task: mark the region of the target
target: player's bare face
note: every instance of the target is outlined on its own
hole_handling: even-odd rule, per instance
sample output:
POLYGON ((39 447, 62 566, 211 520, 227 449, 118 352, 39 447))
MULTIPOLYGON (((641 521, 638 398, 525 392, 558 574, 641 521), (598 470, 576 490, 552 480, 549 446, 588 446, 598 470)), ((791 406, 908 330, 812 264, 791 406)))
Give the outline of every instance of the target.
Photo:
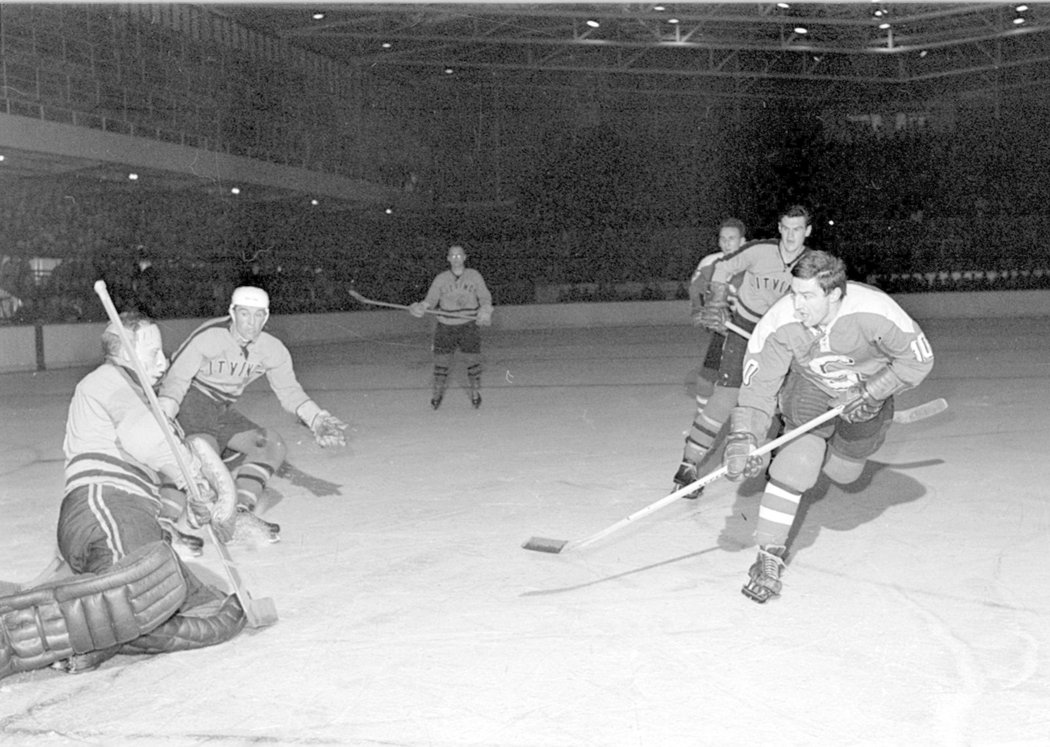
POLYGON ((233 311, 233 317, 234 331, 239 338, 246 342, 254 341, 260 334, 268 318, 269 311, 263 308, 242 306, 234 306, 233 311))
POLYGON ((778 225, 781 238, 780 245, 783 253, 791 257, 801 252, 803 248, 805 240, 810 234, 812 226, 808 225, 806 217, 783 217, 778 225))
POLYGON ((462 274, 465 266, 466 254, 461 248, 455 247, 448 252, 447 259, 453 273, 458 276, 462 274))
POLYGON ((718 244, 721 251, 727 254, 735 253, 740 247, 744 241, 743 237, 738 229, 733 227, 723 227, 719 233, 719 237, 718 244))
MULTIPOLYGON (((826 324, 830 322, 834 313, 834 299, 821 288, 816 278, 804 279, 792 278, 790 293, 796 317, 802 324, 808 327, 814 327, 826 324)), ((837 297, 834 288, 831 292, 837 297)))
POLYGON ((167 369, 168 363, 163 351, 161 335, 158 327, 154 325, 149 325, 140 328, 133 336, 133 345, 138 359, 142 364, 144 370, 151 382, 156 384, 167 369))

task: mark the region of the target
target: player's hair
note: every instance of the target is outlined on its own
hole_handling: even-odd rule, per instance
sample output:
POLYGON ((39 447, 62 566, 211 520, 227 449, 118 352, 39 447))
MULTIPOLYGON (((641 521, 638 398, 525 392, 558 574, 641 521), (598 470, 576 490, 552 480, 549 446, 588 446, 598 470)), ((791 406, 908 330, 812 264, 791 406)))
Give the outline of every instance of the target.
POLYGON ((741 220, 733 216, 722 221, 718 228, 719 234, 723 228, 734 228, 738 230, 741 237, 746 237, 746 224, 741 220))
POLYGON ((778 222, 786 218, 794 218, 801 217, 806 220, 806 225, 808 226, 812 224, 812 213, 804 206, 799 204, 795 204, 782 211, 778 217, 778 222))
POLYGON ((846 293, 847 273, 845 263, 839 258, 822 250, 806 250, 797 261, 791 271, 793 276, 803 280, 816 278, 821 289, 827 294, 834 288, 840 288, 843 297, 846 293))
MULTIPOLYGON (((138 330, 154 324, 153 320, 137 310, 122 312, 120 318, 122 325, 128 333, 133 343, 138 330)), ((120 335, 112 323, 104 331, 101 338, 103 353, 108 358, 118 358, 122 347, 120 335)))

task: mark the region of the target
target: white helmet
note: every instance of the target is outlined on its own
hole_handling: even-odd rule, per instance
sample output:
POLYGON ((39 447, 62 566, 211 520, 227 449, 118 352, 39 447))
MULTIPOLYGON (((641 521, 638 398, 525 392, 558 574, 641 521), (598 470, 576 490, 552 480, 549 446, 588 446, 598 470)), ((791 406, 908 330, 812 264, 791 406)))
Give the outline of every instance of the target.
POLYGON ((269 298, 267 292, 257 287, 247 286, 241 286, 234 290, 231 301, 231 312, 233 307, 238 306, 269 309, 269 298))

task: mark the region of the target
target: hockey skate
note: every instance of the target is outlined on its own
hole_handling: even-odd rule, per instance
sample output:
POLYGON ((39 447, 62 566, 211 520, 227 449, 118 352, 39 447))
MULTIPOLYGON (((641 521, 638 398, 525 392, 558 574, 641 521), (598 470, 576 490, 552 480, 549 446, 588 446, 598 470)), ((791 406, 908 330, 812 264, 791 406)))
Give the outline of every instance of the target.
POLYGON ((280 525, 275 523, 265 521, 246 506, 240 505, 237 509, 237 515, 233 537, 233 541, 264 542, 274 543, 280 541, 280 525))
POLYGON ((761 604, 778 595, 782 587, 780 577, 785 565, 786 547, 781 545, 766 545, 760 547, 758 551, 758 557, 749 570, 749 581, 742 589, 742 593, 753 601, 761 604))
MULTIPOLYGON (((673 492, 679 490, 688 485, 698 480, 697 469, 697 465, 683 459, 673 479, 674 483, 673 492)), ((688 499, 696 499, 703 493, 703 486, 682 497, 688 499)))
POLYGON ((471 403, 474 409, 478 409, 482 402, 482 398, 479 391, 475 390, 472 390, 470 395, 471 399, 471 403))
POLYGON ((443 399, 443 391, 435 391, 432 396, 430 403, 433 409, 436 410, 440 407, 443 399))

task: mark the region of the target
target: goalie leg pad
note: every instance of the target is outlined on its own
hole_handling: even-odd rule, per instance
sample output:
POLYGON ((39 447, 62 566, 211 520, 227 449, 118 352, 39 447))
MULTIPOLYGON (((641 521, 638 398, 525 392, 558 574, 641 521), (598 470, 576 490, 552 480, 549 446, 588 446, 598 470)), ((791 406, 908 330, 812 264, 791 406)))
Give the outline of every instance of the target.
POLYGON ((158 627, 126 644, 121 648, 120 653, 133 655, 165 653, 202 648, 226 642, 238 634, 246 625, 246 617, 236 595, 230 594, 216 606, 212 604, 192 609, 175 615, 158 627))
POLYGON ((186 582, 177 557, 169 545, 160 540, 136 549, 106 571, 50 582, 20 593, 0 598, 0 677, 44 667, 73 655, 107 648, 132 640, 160 625, 177 611, 186 598, 186 582))

